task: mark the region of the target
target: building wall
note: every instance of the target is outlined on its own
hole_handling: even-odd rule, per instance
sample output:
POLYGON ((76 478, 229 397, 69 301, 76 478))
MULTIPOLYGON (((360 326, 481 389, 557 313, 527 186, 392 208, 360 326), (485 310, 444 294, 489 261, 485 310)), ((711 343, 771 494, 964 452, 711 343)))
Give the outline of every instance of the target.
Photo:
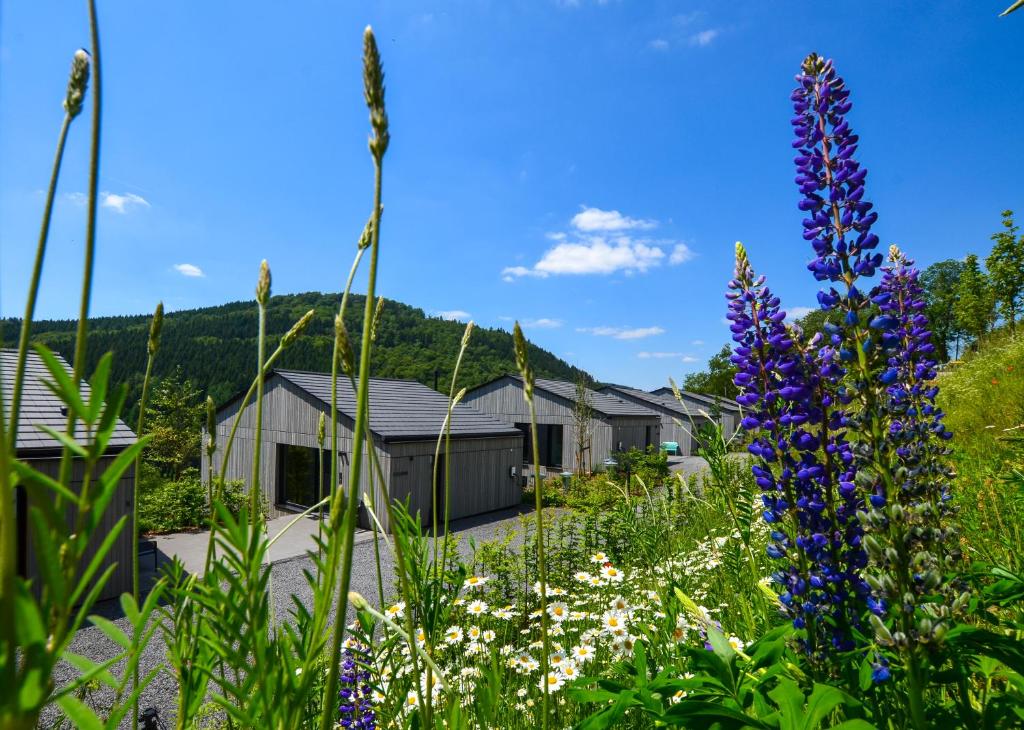
MULTIPOLYGON (((452 439, 449 450, 448 517, 453 520, 513 506, 521 503, 522 489, 519 473, 522 457, 522 436, 452 439)), ((431 524, 433 509, 433 464, 436 442, 430 441, 388 443, 391 460, 391 487, 393 496, 400 499, 409 498, 411 514, 419 512, 423 525, 431 524)), ((444 510, 444 470, 439 468, 438 519, 442 521, 444 510)), ((445 457, 443 445, 440 458, 443 466, 445 457)))
MULTIPOLYGON (((631 446, 644 447, 645 427, 649 425, 654 429, 652 443, 660 443, 660 420, 653 414, 649 417, 608 417, 597 415, 592 419, 590 429, 590 449, 586 458, 588 469, 598 469, 621 442, 626 450, 631 446)), ((507 423, 529 423, 530 415, 520 382, 509 377, 482 386, 466 394, 463 401, 483 412, 499 417, 507 423)), ((562 467, 573 471, 576 467, 576 431, 573 404, 535 388, 534 399, 538 424, 561 424, 563 428, 563 444, 562 467)))
MULTIPOLYGON (((511 467, 520 465, 523 439, 516 435, 502 438, 460 438, 451 441, 451 490, 450 519, 491 511, 518 504, 521 499, 521 486, 518 479, 510 478, 511 467)), ((431 518, 433 458, 437 441, 385 442, 375 438, 372 452, 380 468, 378 472, 365 448, 358 494, 371 496, 374 513, 384 528, 389 529, 384 485, 388 484, 392 498, 409 499, 411 514, 419 512, 424 523, 431 518)), ((264 398, 260 480, 260 486, 274 517, 285 512, 277 507, 278 465, 277 444, 286 444, 318 448, 317 429, 321 412, 329 412, 329 408, 287 380, 276 375, 267 380, 264 398)), ((226 478, 250 482, 255 442, 255 406, 251 402, 243 413, 228 462, 226 478)), ((351 419, 338 414, 338 451, 345 456, 339 460, 340 483, 347 492, 350 482, 349 468, 354 424, 351 419)), ((217 451, 214 455, 214 468, 220 469, 225 444, 240 403, 221 409, 217 417, 217 451)), ((330 423, 328 419, 325 447, 330 445, 330 423)), ((371 527, 367 514, 361 526, 371 527)), ((206 457, 203 453, 203 472, 206 476, 206 457)))
MULTIPOLYGON (((132 551, 137 548, 131 517, 133 511, 134 469, 131 465, 121 476, 112 499, 102 517, 93 539, 87 548, 82 565, 86 566, 92 559, 99 545, 110 533, 121 518, 127 516, 125 523, 107 555, 105 562, 100 569, 100 573, 111 564, 116 564, 114 571, 98 597, 103 600, 132 592, 132 551)), ((24 458, 25 463, 40 472, 55 479, 59 476, 60 457, 41 459, 24 458)), ((76 458, 72 464, 72 478, 71 489, 78 494, 81 490, 85 468, 84 462, 76 458)), ((32 528, 28 529, 27 567, 29 578, 39 575, 32 542, 32 528)), ((92 479, 96 480, 117 456, 111 455, 100 459, 92 479)), ((66 511, 69 524, 73 524, 77 511, 70 505, 66 511)))
MULTIPOLYGON (((319 448, 317 431, 321 412, 326 410, 321 403, 285 379, 273 374, 265 384, 260 462, 260 488, 267 502, 272 518, 285 513, 277 507, 278 467, 277 443, 314 448, 319 448)), ((255 452, 255 403, 251 401, 241 416, 226 469, 226 479, 250 483, 255 452)), ((339 414, 338 423, 339 481, 347 491, 349 484, 349 466, 352 454, 352 430, 354 426, 351 419, 339 414)), ((217 415, 217 451, 213 457, 215 474, 219 473, 229 433, 242 402, 238 401, 220 410, 217 415)), ((359 494, 371 494, 371 477, 369 452, 364 448, 359 494)), ((376 440, 374 450, 380 465, 380 472, 386 476, 390 473, 389 456, 376 440)), ((379 478, 374 478, 372 493, 376 504, 383 504, 383 492, 379 478)), ((330 422, 328 418, 324 446, 329 451, 331 442, 330 422)), ((202 459, 202 473, 205 480, 207 473, 207 460, 204 448, 202 459)))

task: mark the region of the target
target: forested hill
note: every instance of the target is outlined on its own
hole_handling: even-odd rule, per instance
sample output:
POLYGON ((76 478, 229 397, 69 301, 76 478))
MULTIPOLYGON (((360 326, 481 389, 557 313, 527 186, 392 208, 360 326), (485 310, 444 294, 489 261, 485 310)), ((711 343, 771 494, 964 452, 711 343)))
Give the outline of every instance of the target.
MULTIPOLYGON (((182 376, 206 391, 219 404, 250 383, 256 368, 258 316, 254 300, 170 313, 166 315, 154 373, 160 378, 180 368, 182 376)), ((428 316, 420 309, 386 299, 375 345, 372 367, 373 376, 415 379, 431 387, 438 369, 442 391, 447 389, 465 325, 428 316)), ((329 372, 333 340, 333 323, 341 295, 312 292, 271 297, 267 311, 268 356, 284 333, 310 308, 317 312, 303 336, 276 361, 279 367, 329 372)), ((150 315, 98 317, 91 320, 88 353, 90 373, 103 352, 114 352, 113 380, 130 385, 127 411, 133 412, 140 393, 146 358, 146 346, 150 315)), ((500 329, 476 328, 461 367, 460 385, 470 388, 515 369, 512 335, 500 329)), ((33 324, 33 338, 72 360, 76 321, 44 320, 33 324)), ((538 376, 572 380, 584 373, 546 350, 531 346, 530 362, 538 376)), ((358 357, 365 299, 362 295, 351 295, 345 322, 358 357)), ((14 347, 21 320, 7 319, 0 324, 4 347, 14 347)))

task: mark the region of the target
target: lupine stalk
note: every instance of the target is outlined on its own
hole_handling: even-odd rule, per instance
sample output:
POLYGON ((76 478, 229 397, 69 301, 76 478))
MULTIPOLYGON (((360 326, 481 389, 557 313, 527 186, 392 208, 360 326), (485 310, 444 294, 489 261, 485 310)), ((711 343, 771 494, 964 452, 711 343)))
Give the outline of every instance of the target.
POLYGON ((786 563, 773 577, 782 589, 781 599, 798 629, 806 629, 806 650, 818 659, 825 658, 823 640, 829 639, 834 648, 850 649, 849 626, 857 620, 861 597, 867 592, 855 571, 863 564, 850 469, 852 454, 831 408, 836 402, 830 391, 835 373, 829 364, 822 366, 812 348, 818 343, 802 344, 799 333, 786 329, 779 299, 765 286, 765 277, 755 277, 743 246, 737 242, 735 278, 729 283, 729 317, 736 346, 732 360, 738 369, 734 381, 741 391, 738 401, 748 409, 742 425, 754 436, 749 451, 760 460, 753 468, 757 485, 763 490, 764 518, 772 526, 769 555, 786 563), (826 637, 825 626, 835 627, 826 637))
POLYGON ((882 284, 865 293, 862 278, 873 276, 883 257, 875 251, 879 238, 870 231, 877 217, 863 197, 867 172, 854 158, 858 141, 845 117, 852 106, 843 80, 836 74, 833 63, 811 53, 804 62, 793 93, 797 183, 804 197, 798 206, 812 216, 804 220, 804 238, 811 241, 816 255, 809 267, 819 281, 833 283, 829 290, 817 294, 822 307, 840 313, 840 322, 827 328, 847 372, 842 391, 855 405, 844 418, 844 425, 859 437, 855 447, 856 484, 866 503, 857 517, 872 534, 865 541, 871 564, 870 584, 876 596, 872 621, 879 644, 895 646, 903 657, 907 675, 910 725, 925 727, 923 700, 923 657, 919 644, 937 638, 932 612, 942 613, 932 606, 920 617, 917 595, 938 589, 937 555, 941 527, 923 528, 918 520, 934 511, 936 521, 942 500, 941 451, 934 448, 935 441, 946 438, 934 406, 935 388, 924 384, 934 376, 916 272, 910 272, 898 251, 882 284), (890 631, 879 616, 891 610, 895 631, 890 631))

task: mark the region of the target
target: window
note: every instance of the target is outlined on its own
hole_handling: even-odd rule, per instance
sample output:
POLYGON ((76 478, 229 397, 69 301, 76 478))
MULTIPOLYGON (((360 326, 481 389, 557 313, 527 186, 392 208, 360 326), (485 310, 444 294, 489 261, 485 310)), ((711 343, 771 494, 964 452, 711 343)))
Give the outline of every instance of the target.
MULTIPOLYGON (((277 445, 278 464, 278 474, 277 497, 279 503, 304 507, 312 506, 320 500, 321 476, 321 465, 320 452, 314 448, 281 444, 277 445)), ((330 451, 322 451, 322 481, 324 496, 331 490, 330 467, 330 451)), ((339 454, 339 471, 343 462, 343 454, 339 454)))
MULTIPOLYGON (((563 426, 559 424, 538 424, 537 429, 538 451, 539 462, 541 466, 558 468, 562 467, 563 443, 563 426)), ((531 465, 534 461, 532 449, 532 437, 529 423, 516 423, 515 427, 524 434, 523 462, 531 465)))

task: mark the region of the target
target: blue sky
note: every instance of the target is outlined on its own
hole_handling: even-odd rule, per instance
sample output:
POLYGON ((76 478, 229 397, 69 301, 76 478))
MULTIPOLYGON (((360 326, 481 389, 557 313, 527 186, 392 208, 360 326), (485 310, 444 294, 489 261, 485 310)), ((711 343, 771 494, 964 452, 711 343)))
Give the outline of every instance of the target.
MULTIPOLYGON (((985 253, 1003 208, 1024 209, 1020 127, 1024 105, 1024 15, 996 19, 1008 0, 971 0, 910 3, 690 2, 647 0, 376 2, 212 3, 144 3, 100 0, 106 96, 95 314, 148 313, 159 298, 172 310, 251 298, 260 259, 271 261, 275 293, 340 290, 370 204, 371 169, 360 77, 361 28, 374 25, 385 64, 392 142, 385 164, 380 293, 426 310, 506 328, 518 317, 533 340, 605 380, 655 387, 700 367, 728 338, 722 292, 731 272, 733 243, 741 239, 790 309, 814 305, 815 282, 804 269, 810 250, 801 237, 789 131, 791 78, 809 50, 831 56, 852 90, 854 125, 883 243, 897 242, 924 265, 973 250, 985 253)), ((0 312, 20 314, 57 132, 70 55, 88 39, 83 2, 6 3, 0 16, 0 312)), ((70 317, 77 311, 88 134, 86 113, 72 130, 38 311, 41 317, 70 317)))

